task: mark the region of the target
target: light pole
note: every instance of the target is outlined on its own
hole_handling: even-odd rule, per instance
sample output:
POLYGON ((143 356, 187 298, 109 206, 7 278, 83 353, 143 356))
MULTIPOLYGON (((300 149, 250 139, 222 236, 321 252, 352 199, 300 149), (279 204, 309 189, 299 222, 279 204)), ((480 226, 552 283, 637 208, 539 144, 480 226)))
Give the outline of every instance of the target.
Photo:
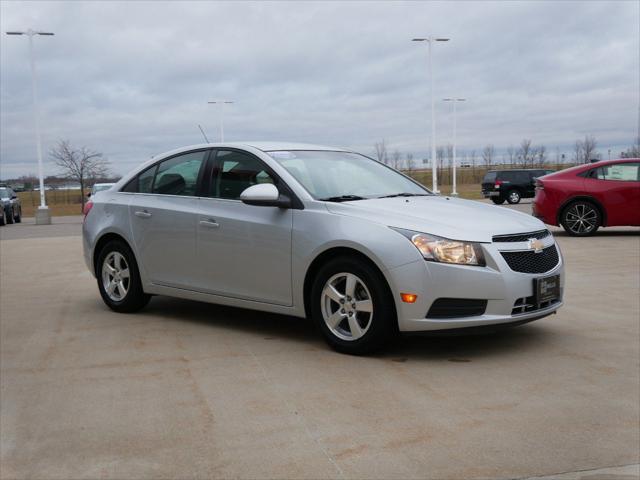
POLYGON ((210 101, 207 103, 212 104, 220 104, 220 141, 224 143, 224 105, 227 104, 233 104, 234 102, 235 101, 221 100, 217 100, 215 101, 210 101))
POLYGON ((466 98, 446 98, 442 100, 446 102, 451 102, 453 105, 453 177, 452 196, 457 196, 457 172, 456 145, 456 141, 457 111, 456 106, 458 102, 466 101, 466 98))
POLYGON ((433 77, 432 54, 432 44, 435 42, 444 42, 449 41, 449 38, 437 38, 432 36, 421 38, 415 38, 411 41, 418 42, 428 42, 428 58, 429 66, 430 88, 431 114, 431 151, 432 173, 432 184, 434 193, 438 193, 436 161, 436 142, 435 137, 436 133, 435 120, 435 111, 434 98, 433 77))
POLYGON ((30 29, 25 31, 10 31, 5 33, 8 35, 24 35, 28 36, 29 42, 29 47, 30 63, 32 82, 32 91, 33 109, 35 129, 37 157, 38 163, 40 191, 40 206, 36 214, 36 224, 51 224, 51 216, 45 200, 44 182, 42 156, 42 150, 39 119, 39 113, 37 99, 36 74, 33 45, 33 38, 35 35, 46 36, 53 36, 55 33, 35 31, 30 29))

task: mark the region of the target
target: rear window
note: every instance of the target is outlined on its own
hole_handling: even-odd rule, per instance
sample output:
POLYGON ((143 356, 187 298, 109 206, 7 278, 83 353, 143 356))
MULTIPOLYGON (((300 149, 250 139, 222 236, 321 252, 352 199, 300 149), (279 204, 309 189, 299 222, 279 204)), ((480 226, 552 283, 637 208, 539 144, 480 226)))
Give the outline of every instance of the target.
POLYGON ((483 182, 484 183, 491 183, 495 181, 497 174, 496 172, 487 172, 484 177, 483 182))

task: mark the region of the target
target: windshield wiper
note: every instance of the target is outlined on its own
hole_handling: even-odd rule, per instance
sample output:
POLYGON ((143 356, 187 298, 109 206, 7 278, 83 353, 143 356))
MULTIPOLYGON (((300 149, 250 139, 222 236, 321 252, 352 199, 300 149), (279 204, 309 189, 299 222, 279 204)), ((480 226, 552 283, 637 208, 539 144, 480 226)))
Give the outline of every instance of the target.
POLYGON ((338 196, 334 196, 320 199, 322 201, 338 202, 351 201, 360 200, 364 200, 367 198, 356 195, 342 195, 338 196))
POLYGON ((398 193, 386 195, 378 197, 379 198, 385 198, 404 197, 423 196, 427 196, 431 195, 427 193, 422 194, 403 192, 402 193, 398 193))

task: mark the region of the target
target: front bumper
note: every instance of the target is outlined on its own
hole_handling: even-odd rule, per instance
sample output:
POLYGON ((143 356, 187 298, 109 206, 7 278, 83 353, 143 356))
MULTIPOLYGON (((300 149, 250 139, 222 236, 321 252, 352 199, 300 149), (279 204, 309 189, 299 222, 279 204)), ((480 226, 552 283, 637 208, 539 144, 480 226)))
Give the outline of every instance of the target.
POLYGON ((561 307, 564 293, 564 266, 562 256, 558 246, 558 264, 550 271, 540 274, 519 273, 511 270, 498 248, 512 248, 516 244, 498 247, 496 243, 483 244, 487 267, 478 267, 444 264, 421 260, 386 271, 396 298, 396 307, 400 332, 412 332, 453 329, 515 323, 542 318, 553 313, 561 307), (428 318, 427 313, 435 300, 441 298, 480 299, 487 300, 486 309, 482 315, 447 318, 428 318), (554 302, 524 313, 515 312, 516 303, 534 295, 534 279, 546 277, 560 275, 560 298, 554 302), (403 303, 400 299, 400 293, 416 293, 419 299, 413 304, 403 303))

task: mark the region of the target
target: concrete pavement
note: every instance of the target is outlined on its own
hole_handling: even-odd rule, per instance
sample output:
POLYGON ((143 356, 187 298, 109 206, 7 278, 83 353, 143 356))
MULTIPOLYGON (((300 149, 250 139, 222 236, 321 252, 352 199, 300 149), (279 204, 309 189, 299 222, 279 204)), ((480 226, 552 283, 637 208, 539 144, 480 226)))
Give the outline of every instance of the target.
POLYGON ((294 318, 166 298, 155 298, 140 314, 120 315, 106 309, 82 260, 78 223, 68 222, 65 227, 12 225, 13 239, 0 240, 0 478, 407 478, 519 478, 563 474, 568 478, 636 478, 640 451, 640 328, 640 236, 637 229, 614 229, 592 238, 576 239, 557 234, 567 265, 566 306, 554 316, 495 335, 445 338, 401 338, 383 354, 359 359, 329 351, 311 324, 294 318), (45 228, 65 236, 46 236, 45 228))

